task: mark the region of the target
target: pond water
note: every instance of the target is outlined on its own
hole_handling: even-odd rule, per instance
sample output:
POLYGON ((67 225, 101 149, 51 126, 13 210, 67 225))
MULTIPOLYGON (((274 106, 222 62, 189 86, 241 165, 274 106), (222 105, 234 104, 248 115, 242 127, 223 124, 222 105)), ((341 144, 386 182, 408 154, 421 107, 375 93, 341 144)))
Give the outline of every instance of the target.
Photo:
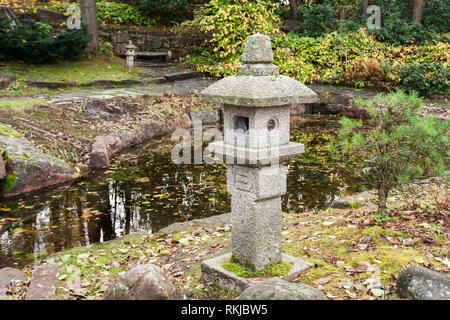
MULTIPOLYGON (((0 201, 0 267, 20 267, 46 255, 75 247, 111 240, 133 232, 154 232, 174 222, 190 220, 230 212, 230 197, 226 190, 226 165, 175 165, 171 160, 170 153, 172 145, 168 137, 160 141, 134 148, 117 157, 113 166, 107 171, 95 172, 67 186, 17 198, 0 201)), ((291 140, 305 144, 306 153, 289 163, 288 192, 283 198, 283 211, 288 212, 301 212, 305 210, 325 208, 336 195, 356 193, 361 190, 361 182, 352 162, 340 163, 333 159, 327 148, 328 143, 333 140, 338 126, 338 119, 333 117, 310 116, 292 119, 291 140)))

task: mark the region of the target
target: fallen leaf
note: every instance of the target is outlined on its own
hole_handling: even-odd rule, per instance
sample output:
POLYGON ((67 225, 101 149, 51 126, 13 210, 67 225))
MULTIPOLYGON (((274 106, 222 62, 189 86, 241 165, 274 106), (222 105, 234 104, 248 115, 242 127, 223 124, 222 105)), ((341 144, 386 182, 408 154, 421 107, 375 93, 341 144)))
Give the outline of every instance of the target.
POLYGON ((329 282, 331 279, 327 277, 325 277, 318 279, 317 282, 319 285, 323 285, 329 282))

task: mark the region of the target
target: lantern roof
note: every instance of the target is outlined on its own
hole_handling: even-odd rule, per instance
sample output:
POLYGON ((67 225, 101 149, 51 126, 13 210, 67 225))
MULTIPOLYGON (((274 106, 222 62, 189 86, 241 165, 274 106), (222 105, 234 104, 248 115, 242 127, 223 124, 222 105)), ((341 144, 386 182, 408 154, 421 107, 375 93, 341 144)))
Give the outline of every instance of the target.
POLYGON ((126 49, 135 49, 133 50, 137 49, 137 47, 133 45, 131 40, 130 39, 128 44, 123 47, 126 49))
POLYGON ((258 33, 247 38, 244 52, 240 59, 242 63, 239 67, 239 72, 245 75, 230 76, 220 80, 202 91, 200 94, 201 100, 210 103, 229 105, 252 107, 269 107, 305 103, 312 103, 317 101, 317 94, 306 86, 298 81, 287 76, 279 75, 278 67, 272 64, 273 58, 270 37, 258 33))

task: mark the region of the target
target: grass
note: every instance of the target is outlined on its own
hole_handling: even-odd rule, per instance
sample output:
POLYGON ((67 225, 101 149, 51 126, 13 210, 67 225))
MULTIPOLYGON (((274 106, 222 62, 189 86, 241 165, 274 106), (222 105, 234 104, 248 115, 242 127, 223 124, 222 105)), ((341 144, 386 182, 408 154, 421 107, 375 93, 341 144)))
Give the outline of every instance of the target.
POLYGON ((57 92, 69 92, 80 89, 75 87, 62 89, 54 89, 30 87, 27 82, 30 79, 38 81, 55 82, 77 82, 81 84, 90 81, 102 79, 112 80, 135 79, 139 79, 139 71, 137 68, 129 70, 124 65, 124 60, 117 57, 111 57, 100 53, 95 55, 86 55, 82 60, 76 61, 60 61, 47 64, 29 65, 19 61, 5 62, 0 63, 0 68, 3 73, 14 75, 17 79, 7 88, 0 91, 0 96, 27 96, 39 94, 49 94, 57 92))
POLYGON ((38 99, 18 99, 16 100, 3 100, 5 101, 0 100, 0 109, 9 109, 15 111, 22 111, 28 108, 38 104, 46 104, 48 100, 38 99))

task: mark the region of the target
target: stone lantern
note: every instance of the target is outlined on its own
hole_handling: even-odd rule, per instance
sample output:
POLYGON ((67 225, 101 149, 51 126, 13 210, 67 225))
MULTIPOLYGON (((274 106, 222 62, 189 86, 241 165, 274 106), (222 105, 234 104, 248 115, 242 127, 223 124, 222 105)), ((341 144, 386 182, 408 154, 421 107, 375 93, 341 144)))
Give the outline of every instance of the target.
POLYGON ((126 50, 125 54, 126 58, 126 67, 130 69, 132 69, 134 66, 134 58, 136 55, 136 51, 137 47, 133 45, 131 40, 130 40, 128 45, 124 46, 124 47, 126 50))
MULTIPOLYGON (((245 75, 230 76, 219 81, 202 91, 199 95, 204 102, 224 105, 224 141, 214 142, 210 146, 218 157, 223 159, 228 164, 227 179, 227 190, 232 196, 232 256, 243 264, 251 265, 258 270, 283 259, 294 263, 296 271, 305 270, 309 263, 282 254, 282 239, 281 235, 282 219, 281 196, 286 193, 286 182, 287 168, 281 164, 304 153, 304 145, 289 141, 290 123, 290 104, 312 103, 317 101, 317 94, 298 81, 286 76, 279 75, 278 67, 272 64, 273 58, 270 37, 259 34, 255 34, 247 38, 239 72, 245 75)), ((208 281, 212 280, 223 286, 235 289, 241 285, 228 286, 216 280, 224 277, 230 279, 230 274, 221 269, 219 262, 231 256, 229 254, 204 262, 202 266, 202 278, 208 281)))

